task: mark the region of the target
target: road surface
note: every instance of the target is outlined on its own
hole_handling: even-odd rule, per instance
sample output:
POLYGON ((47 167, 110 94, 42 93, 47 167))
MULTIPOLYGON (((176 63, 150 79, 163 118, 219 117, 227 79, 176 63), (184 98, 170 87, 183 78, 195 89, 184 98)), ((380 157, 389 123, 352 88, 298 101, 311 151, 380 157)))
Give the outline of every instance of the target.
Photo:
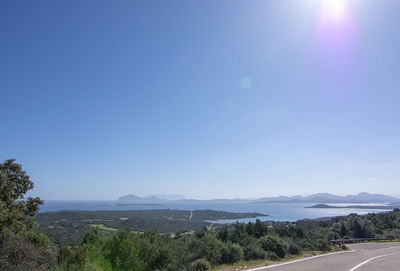
POLYGON ((250 271, 311 271, 315 270, 332 271, 370 271, 393 270, 400 271, 400 243, 389 242, 391 243, 368 243, 348 245, 351 250, 312 257, 286 263, 247 270, 250 271))

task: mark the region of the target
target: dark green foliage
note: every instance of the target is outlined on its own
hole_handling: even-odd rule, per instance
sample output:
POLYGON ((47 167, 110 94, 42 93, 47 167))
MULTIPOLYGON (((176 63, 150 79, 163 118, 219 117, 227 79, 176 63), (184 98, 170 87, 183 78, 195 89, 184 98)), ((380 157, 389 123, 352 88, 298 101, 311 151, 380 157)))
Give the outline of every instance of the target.
POLYGON ((140 250, 141 248, 138 236, 136 234, 132 234, 129 229, 119 230, 116 235, 107 240, 104 246, 104 254, 105 258, 110 262, 113 269, 123 271, 129 271, 144 270, 144 258, 140 257, 140 250))
POLYGON ((290 244, 288 250, 288 252, 292 255, 298 255, 302 252, 301 251, 300 247, 296 244, 290 244))
POLYGON ((75 247, 64 247, 60 249, 59 257, 60 267, 63 270, 82 270, 86 262, 86 258, 87 256, 85 248, 82 246, 79 246, 75 247))
POLYGON ((316 241, 317 247, 318 250, 323 251, 329 251, 331 250, 331 246, 328 240, 324 239, 320 239, 316 241))
POLYGON ((132 232, 127 229, 121 230, 113 236, 105 236, 100 229, 94 228, 84 236, 80 245, 61 250, 60 262, 58 271, 65 270, 71 271, 90 270, 110 271, 129 270, 151 271, 155 270, 174 271, 207 270, 218 265, 235 263, 242 260, 268 259, 276 261, 289 255, 297 255, 304 251, 328 251, 332 249, 329 239, 333 236, 340 237, 342 232, 351 239, 360 233, 381 236, 393 235, 398 237, 400 222, 400 211, 378 214, 371 214, 364 216, 353 215, 323 220, 309 220, 299 221, 295 223, 271 222, 266 223, 258 222, 245 225, 238 223, 223 227, 219 230, 211 230, 203 228, 193 233, 182 233, 173 238, 169 235, 160 234, 155 231, 147 231, 141 234, 132 232))
POLYGON ((346 222, 341 222, 340 225, 340 236, 343 238, 347 236, 349 232, 349 231, 345 223, 346 222))
POLYGON ((265 259, 266 257, 266 253, 262 248, 256 241, 254 241, 244 246, 243 251, 244 249, 244 259, 248 261, 250 260, 265 259))
MULTIPOLYGON (((107 211, 65 211, 41 213, 37 215, 36 219, 42 229, 50 238, 54 242, 59 246, 66 245, 74 245, 79 244, 87 231, 94 225, 103 225, 108 228, 119 229, 128 227, 136 231, 156 230, 161 233, 174 233, 200 229, 204 227, 208 227, 212 224, 207 220, 226 219, 237 219, 245 217, 252 217, 260 215, 256 213, 233 213, 209 210, 196 210, 192 212, 192 218, 190 218, 191 211, 163 209, 165 210, 129 210, 107 211)), ((110 234, 110 231, 100 230, 104 233, 110 234)))
POLYGON ((145 259, 144 264, 145 270, 161 270, 167 267, 171 266, 174 253, 175 249, 175 243, 171 241, 171 237, 168 235, 161 235, 154 231, 147 231, 141 236, 140 241, 141 248, 140 253, 141 258, 145 259))
POLYGON ((270 252, 267 252, 267 258, 273 261, 277 261, 281 259, 280 258, 275 252, 268 251, 270 252))
POLYGON ((35 243, 22 235, 11 233, 7 233, 0 236, 0 270, 4 271, 31 270, 48 270, 57 263, 57 251, 55 247, 50 244, 45 244, 35 243))
POLYGON ((221 228, 218 233, 218 238, 223 241, 226 242, 228 239, 229 235, 229 231, 227 226, 225 226, 221 228))
POLYGON ((28 197, 27 200, 24 200, 25 193, 34 188, 34 185, 20 164, 15 163, 15 160, 11 159, 0 164, 0 233, 6 231, 11 231, 15 233, 24 230, 29 224, 27 218, 35 216, 39 209, 39 205, 43 203, 39 198, 34 198, 28 197))
POLYGON ((179 270, 187 266, 192 262, 198 259, 207 259, 212 265, 229 264, 242 260, 243 256, 242 248, 238 245, 230 242, 224 242, 216 238, 216 234, 213 232, 208 232, 203 230, 192 236, 187 236, 183 239, 177 240, 178 251, 175 260, 175 269, 179 270))
POLYGON ((373 237, 372 234, 372 230, 370 224, 366 221, 361 221, 357 218, 355 218, 352 224, 352 228, 354 232, 354 237, 357 238, 368 238, 373 237))
POLYGON ((229 237, 230 241, 234 242, 235 243, 240 243, 244 241, 248 235, 244 224, 240 223, 237 222, 234 226, 233 231, 231 231, 229 237))
POLYGON ((222 261, 223 263, 232 264, 242 260, 243 256, 243 251, 241 246, 237 244, 227 243, 225 248, 224 246, 223 248, 222 257, 222 261))
POLYGON ((48 270, 56 264, 57 256, 57 249, 49 240, 34 224, 34 217, 39 210, 39 206, 43 202, 38 198, 30 198, 24 199, 25 194, 34 187, 33 183, 20 164, 15 163, 13 159, 0 163, 0 270, 5 270, 9 271, 18 270, 48 270))
POLYGON ((283 240, 275 236, 265 236, 260 239, 261 248, 262 247, 265 251, 270 252, 274 252, 278 257, 283 258, 286 256, 287 252, 287 246, 283 240))
POLYGON ((209 262, 205 259, 199 259, 190 264, 189 271, 205 271, 211 269, 211 266, 209 262))
POLYGON ((90 229, 85 235, 82 242, 84 244, 94 244, 99 242, 101 237, 101 233, 99 227, 94 227, 90 229))
POLYGON ((259 238, 267 234, 268 232, 268 228, 266 224, 261 222, 258 218, 254 224, 250 222, 245 226, 246 231, 248 235, 254 237, 259 238))

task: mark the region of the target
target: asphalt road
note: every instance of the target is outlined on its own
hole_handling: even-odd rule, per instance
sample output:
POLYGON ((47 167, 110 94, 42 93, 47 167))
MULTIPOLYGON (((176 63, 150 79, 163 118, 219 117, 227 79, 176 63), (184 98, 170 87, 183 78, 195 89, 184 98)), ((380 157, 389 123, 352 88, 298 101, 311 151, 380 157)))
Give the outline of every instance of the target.
POLYGON ((311 271, 315 270, 332 271, 370 271, 393 270, 400 271, 400 243, 391 243, 369 243, 349 245, 350 251, 346 251, 342 252, 329 254, 302 259, 296 261, 248 270, 257 271, 311 271))

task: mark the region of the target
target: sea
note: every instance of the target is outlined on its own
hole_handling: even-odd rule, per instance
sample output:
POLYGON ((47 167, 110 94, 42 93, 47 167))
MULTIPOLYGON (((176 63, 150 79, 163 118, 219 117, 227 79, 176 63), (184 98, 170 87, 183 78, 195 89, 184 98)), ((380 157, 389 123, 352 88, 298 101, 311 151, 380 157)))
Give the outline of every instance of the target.
MULTIPOLYGON (((52 201, 48 200, 41 207, 40 212, 50 212, 66 210, 86 210, 90 211, 101 210, 143 210, 160 209, 183 210, 193 211, 194 210, 211 210, 231 212, 250 213, 256 212, 263 215, 256 218, 247 218, 235 220, 225 220, 211 221, 217 223, 233 223, 237 221, 246 223, 253 222, 257 219, 264 221, 286 221, 291 222, 304 219, 314 219, 348 215, 354 213, 361 215, 369 213, 387 212, 389 210, 373 209, 373 206, 383 205, 381 204, 356 204, 359 205, 371 206, 371 209, 335 208, 324 208, 320 209, 314 208, 305 208, 315 205, 314 203, 281 203, 277 202, 271 203, 257 203, 246 201, 170 201, 157 204, 139 204, 121 205, 121 202, 115 201, 52 201)), ((351 204, 341 203, 340 206, 353 205, 351 204)), ((340 204, 328 204, 338 206, 340 204)))

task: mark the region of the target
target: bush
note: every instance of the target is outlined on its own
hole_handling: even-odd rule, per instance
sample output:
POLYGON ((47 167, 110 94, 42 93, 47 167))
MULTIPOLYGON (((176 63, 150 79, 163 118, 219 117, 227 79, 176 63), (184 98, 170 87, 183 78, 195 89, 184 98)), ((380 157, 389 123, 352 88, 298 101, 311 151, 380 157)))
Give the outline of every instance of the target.
POLYGON ((301 252, 301 250, 298 245, 294 244, 292 244, 290 245, 288 250, 290 254, 295 255, 299 255, 301 252))
POLYGON ((272 260, 273 261, 278 261, 280 258, 276 253, 272 252, 268 252, 267 255, 268 259, 272 260))
POLYGON ((57 262, 57 252, 56 248, 50 245, 46 245, 40 246, 19 235, 10 233, 11 234, 2 234, 0 237, 0 270, 5 270, 9 271, 18 270, 48 270, 55 266, 57 262))
POLYGON ((145 270, 164 270, 172 261, 173 254, 176 248, 173 246, 174 242, 171 242, 170 236, 163 236, 154 231, 150 231, 143 234, 140 239, 140 255, 141 259, 146 259, 144 260, 145 266, 145 270))
POLYGON ((249 260, 264 259, 266 258, 266 254, 264 250, 259 246, 257 244, 253 244, 251 243, 244 247, 244 259, 248 261, 249 260))
POLYGON ((116 235, 106 241, 105 246, 105 258, 110 261, 111 265, 115 270, 124 271, 134 271, 143 270, 144 266, 143 259, 140 258, 139 251, 138 240, 135 234, 131 233, 129 229, 119 230, 116 235))
POLYGON ((198 259, 190 264, 189 270, 192 271, 205 271, 211 269, 211 266, 209 262, 205 259, 198 259))
POLYGON ((308 239, 304 239, 299 242, 298 243, 301 249, 304 250, 313 250, 315 249, 315 245, 308 239))
POLYGON ((241 246, 237 244, 227 243, 227 245, 222 254, 223 263, 228 264, 232 264, 237 262, 243 259, 243 251, 241 246))
MULTIPOLYGON (((400 224, 400 214, 394 212, 387 214, 368 215, 361 218, 354 216, 339 218, 329 221, 300 221, 289 227, 282 223, 276 222, 277 227, 266 231, 266 235, 256 238, 256 225, 263 231, 264 223, 249 224, 246 228, 239 224, 223 228, 220 232, 201 230, 196 234, 190 235, 186 234, 176 238, 150 231, 140 234, 133 233, 128 229, 119 232, 113 236, 105 237, 101 236, 96 228, 92 229, 85 237, 83 242, 79 246, 63 248, 60 254, 60 262, 57 271, 148 271, 173 271, 177 270, 194 271, 208 270, 222 264, 232 264, 242 260, 268 259, 276 261, 284 257, 289 253, 294 256, 304 251, 313 251, 318 250, 327 251, 331 249, 328 237, 334 236, 340 232, 342 224, 348 225, 349 235, 353 237, 354 225, 366 233, 369 228, 383 236, 398 236, 398 230, 390 227, 400 224)), ((26 235, 21 236, 23 240, 30 241, 27 251, 31 245, 45 247, 48 242, 42 235, 36 235, 33 231, 26 235)), ((5 265, 6 270, 44 270, 31 265, 21 265, 17 268, 5 265)), ((16 254, 19 259, 28 260, 32 258, 16 254)), ((0 259, 4 259, 3 255, 4 251, 0 251, 0 259)), ((3 266, 0 261, 0 271, 3 266)))
POLYGON ((63 247, 60 251, 59 260, 60 266, 67 270, 77 270, 82 269, 85 263, 86 259, 86 251, 81 247, 63 247))
POLYGON ((283 240, 277 237, 273 236, 265 236, 260 239, 261 246, 265 251, 270 252, 274 252, 278 257, 283 258, 285 257, 287 252, 286 249, 286 245, 283 240))
POLYGON ((199 258, 207 258, 211 265, 218 265, 224 263, 224 253, 226 254, 228 250, 227 244, 218 239, 213 236, 207 236, 206 241, 206 245, 205 249, 204 254, 207 257, 203 257, 199 256, 199 258))
POLYGON ((316 242, 317 248, 318 250, 323 251, 330 251, 331 249, 331 247, 328 241, 323 239, 318 239, 316 242))

